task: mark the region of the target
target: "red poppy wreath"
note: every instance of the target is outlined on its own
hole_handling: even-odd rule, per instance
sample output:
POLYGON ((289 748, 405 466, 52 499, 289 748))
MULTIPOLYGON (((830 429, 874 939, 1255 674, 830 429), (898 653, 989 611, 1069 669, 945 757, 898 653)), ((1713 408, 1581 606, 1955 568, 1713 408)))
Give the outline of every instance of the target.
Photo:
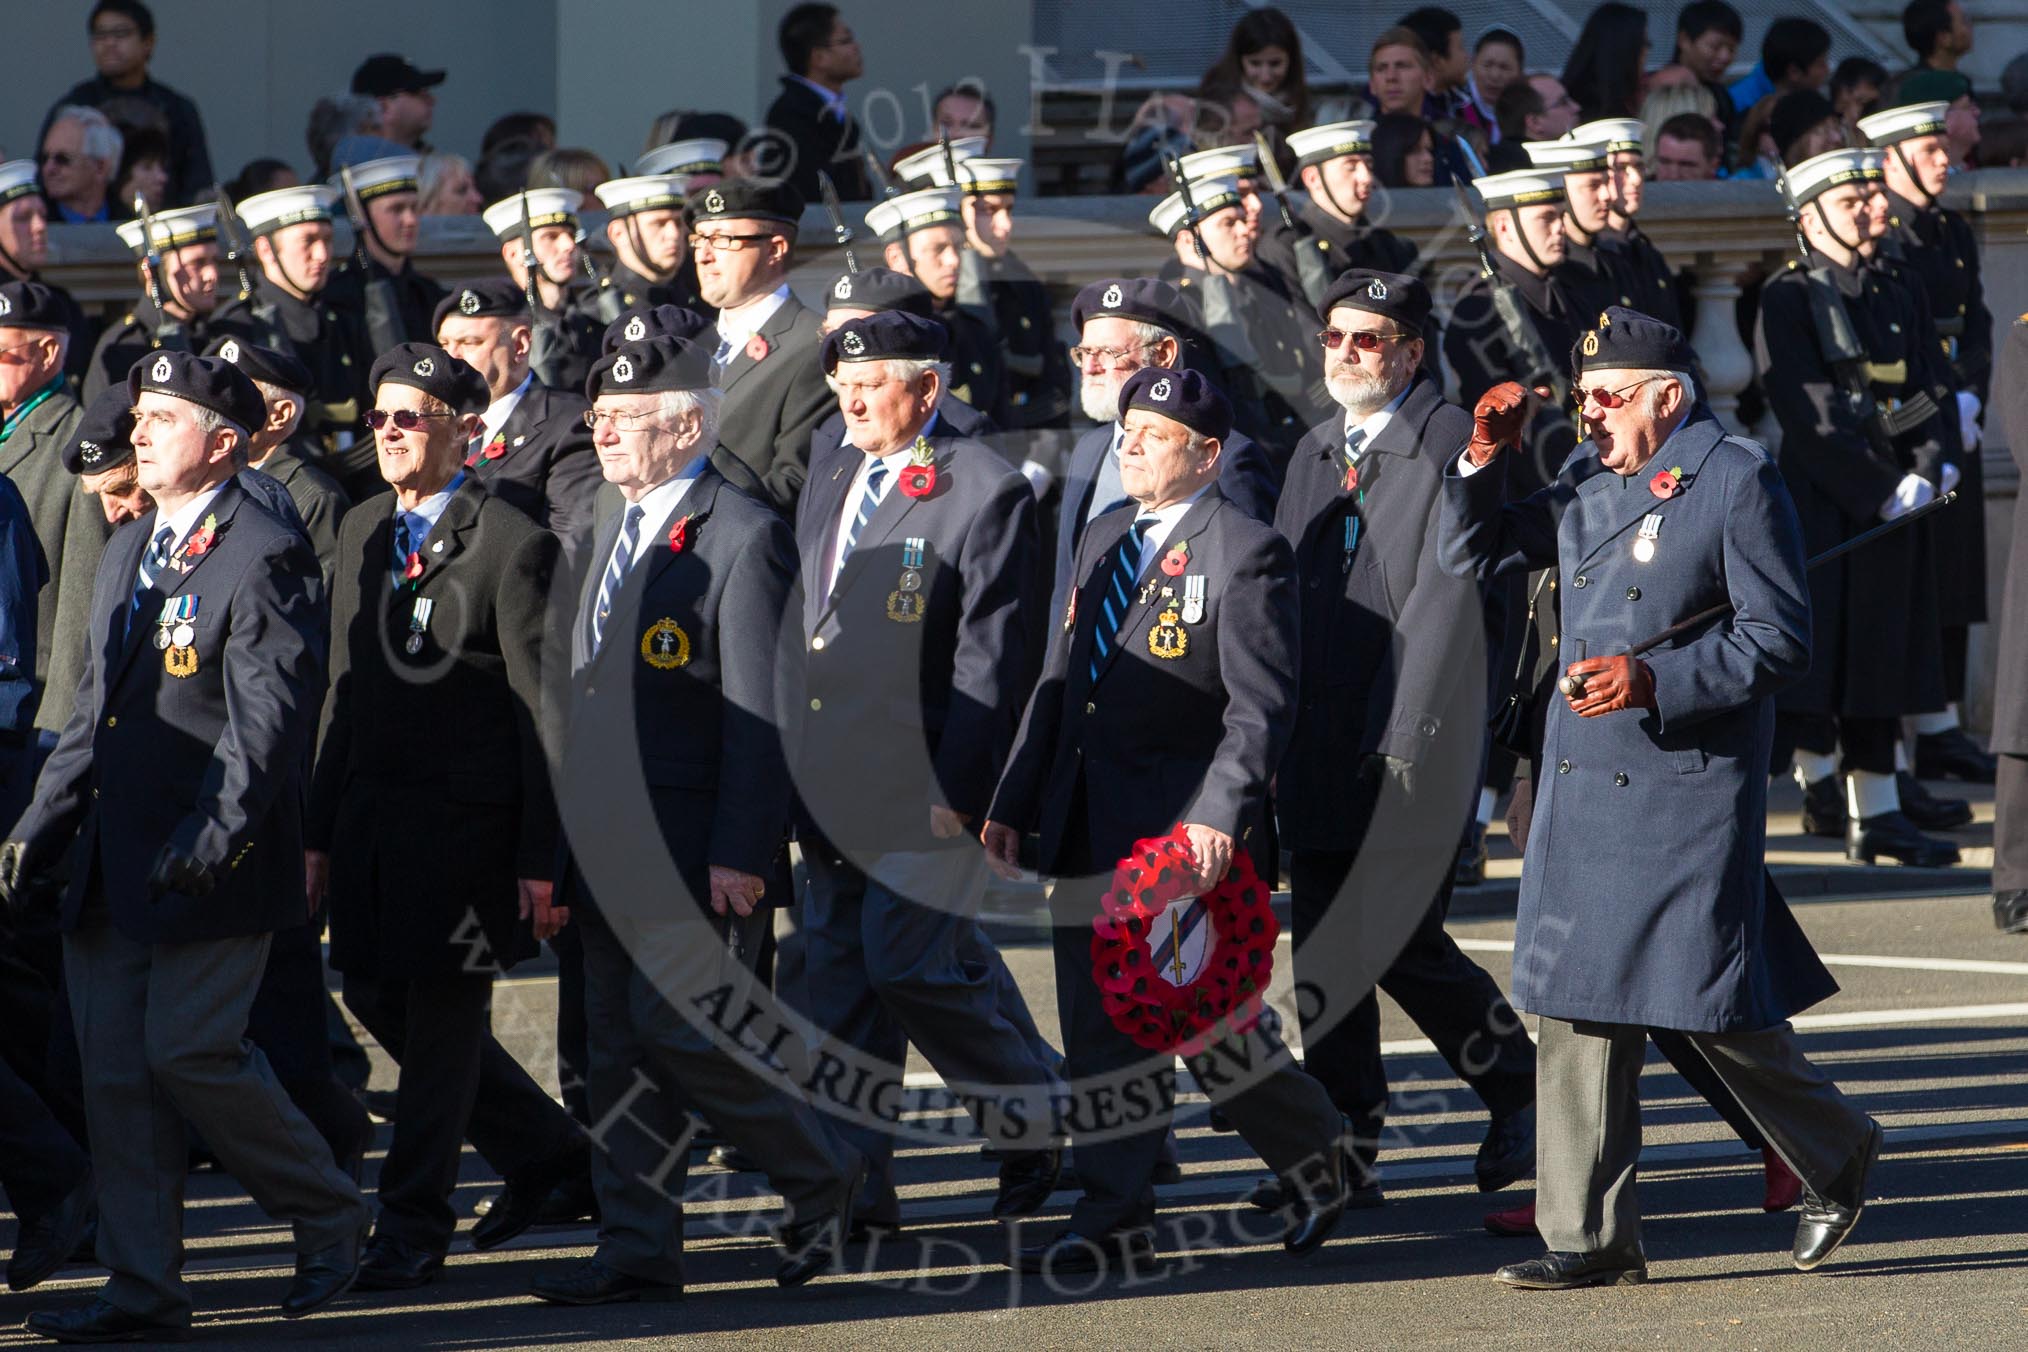
POLYGON ((1117 1028, 1147 1050, 1194 1054, 1213 1041, 1250 1030, 1260 1017, 1279 930, 1266 889, 1245 851, 1235 849, 1229 873, 1217 887, 1193 900, 1194 857, 1180 826, 1164 837, 1140 840, 1118 865, 1093 923, 1092 961, 1104 1008, 1117 1028))

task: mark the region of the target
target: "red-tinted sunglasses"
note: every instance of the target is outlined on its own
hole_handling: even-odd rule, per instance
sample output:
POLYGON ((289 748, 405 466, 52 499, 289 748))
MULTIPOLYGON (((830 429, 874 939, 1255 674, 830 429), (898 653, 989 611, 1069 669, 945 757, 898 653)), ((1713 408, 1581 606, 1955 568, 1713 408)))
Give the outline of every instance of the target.
POLYGON ((1649 376, 1615 391, 1596 388, 1592 389, 1582 389, 1577 392, 1580 404, 1587 400, 1596 403, 1601 409, 1618 409, 1627 403, 1626 393, 1659 378, 1655 376, 1649 376))
POLYGON ((1337 350, 1349 338, 1356 349, 1367 352, 1379 352, 1383 342, 1408 340, 1412 335, 1402 333, 1381 333, 1365 331, 1347 331, 1331 327, 1322 330, 1316 335, 1321 344, 1328 350, 1337 350))
POLYGON ((425 413, 407 409, 391 411, 376 408, 365 411, 362 417, 369 428, 376 431, 383 429, 391 419, 396 428, 406 431, 416 430, 424 420, 453 418, 459 415, 452 413, 425 413))

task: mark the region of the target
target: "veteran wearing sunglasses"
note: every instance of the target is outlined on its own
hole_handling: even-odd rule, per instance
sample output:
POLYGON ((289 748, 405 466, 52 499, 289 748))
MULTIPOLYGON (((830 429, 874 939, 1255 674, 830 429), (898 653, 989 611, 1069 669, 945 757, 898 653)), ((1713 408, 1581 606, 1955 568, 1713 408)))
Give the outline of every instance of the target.
MULTIPOLYGON (((362 1289, 415 1288, 441 1269, 458 1218, 451 1205, 464 1138, 514 1190, 537 1197, 589 1166, 575 1123, 491 1037, 487 1015, 494 976, 527 956, 567 918, 551 906, 558 825, 539 729, 541 634, 559 543, 511 504, 487 492, 463 462, 490 395, 484 377, 440 347, 408 342, 383 353, 370 372, 375 404, 366 412, 382 475, 393 490, 357 506, 342 520, 333 595, 330 679, 304 837, 311 906, 330 897, 332 966, 342 974, 346 1005, 400 1066, 397 1130, 379 1177, 380 1213, 358 1277, 362 1289)), ((470 1234, 474 1248, 492 1248, 530 1223, 526 1209, 496 1206, 470 1234)))
MULTIPOLYGON (((1445 473, 1442 560, 1462 575, 1554 567, 1561 582, 1561 691, 1549 707, 1517 913, 1514 1001, 1540 1017, 1538 1225, 1549 1252, 1499 1270, 1501 1283, 1534 1290, 1641 1281, 1647 1278, 1634 1180, 1641 1145, 1638 1088, 1648 1027, 1675 1030, 1700 1053, 1805 1186, 1793 1262, 1804 1271, 1820 1265, 1856 1225, 1882 1132, 1797 1049, 1788 1020, 1837 989, 1764 872, 1766 789, 1776 694, 1810 668, 1810 608, 1800 523, 1784 481, 1764 447, 1725 432, 1694 388, 1694 353, 1677 329, 1615 306, 1578 342, 1576 380, 1585 439, 1549 487, 1509 504, 1505 478, 1520 419, 1487 425, 1445 473), (1636 656, 1629 648, 1717 606, 1718 614, 1636 656)), ((1518 385, 1491 392, 1519 410, 1518 385)))

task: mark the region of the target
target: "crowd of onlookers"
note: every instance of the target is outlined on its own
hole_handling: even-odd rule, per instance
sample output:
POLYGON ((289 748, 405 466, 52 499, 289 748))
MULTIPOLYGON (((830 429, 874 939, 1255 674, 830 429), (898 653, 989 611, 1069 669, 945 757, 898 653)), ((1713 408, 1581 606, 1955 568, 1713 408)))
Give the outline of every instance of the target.
MULTIPOLYGON (((1855 138, 1855 121, 1871 108, 1919 100, 1949 102, 1951 150, 1959 168, 2028 163, 2028 53, 2009 63, 1988 118, 1960 66, 1975 40, 1960 0, 1910 0, 1902 19, 1911 65, 1897 72, 1861 55, 1831 65, 1832 35, 1812 18, 1784 17, 1768 25, 1752 68, 1735 78, 1745 28, 1740 13, 1724 0, 1690 0, 1677 13, 1668 61, 1654 65, 1647 12, 1618 0, 1604 0, 1589 15, 1559 72, 1532 67, 1521 37, 1499 26, 1468 37, 1458 16, 1436 5, 1415 9, 1373 40, 1363 87, 1313 88, 1296 24, 1272 6, 1249 10, 1195 90, 1151 94, 1123 131, 1109 186, 1116 193, 1168 192, 1168 157, 1263 136, 1289 167, 1286 133, 1343 117, 1372 117, 1376 176, 1390 188, 1429 186, 1526 165, 1525 141, 1553 139, 1583 121, 1636 116, 1645 124, 1650 177, 1665 181, 1771 177, 1792 148, 1832 149, 1855 138)), ((126 220, 138 195, 154 210, 210 196, 215 178, 197 105, 149 74, 156 36, 154 17, 142 0, 99 0, 88 17, 94 75, 66 92, 46 114, 35 149, 50 222, 126 220)), ((622 170, 591 150, 558 145, 556 121, 539 111, 509 112, 488 126, 472 159, 429 143, 441 70, 420 69, 398 54, 376 54, 358 65, 345 92, 318 99, 305 127, 305 157, 258 157, 222 182, 235 200, 395 153, 421 153, 421 214, 471 214, 527 185, 589 189, 622 170)), ((768 136, 808 149, 811 127, 787 125, 799 94, 824 118, 858 136, 845 88, 864 71, 856 39, 835 6, 799 5, 783 23, 784 91, 757 129, 728 112, 671 111, 654 120, 642 148, 695 137, 722 139, 731 149, 728 172, 765 172, 768 136)), ((932 131, 992 136, 994 107, 986 90, 961 85, 936 96, 932 131)), ((872 195, 854 163, 838 165, 848 198, 872 195)))

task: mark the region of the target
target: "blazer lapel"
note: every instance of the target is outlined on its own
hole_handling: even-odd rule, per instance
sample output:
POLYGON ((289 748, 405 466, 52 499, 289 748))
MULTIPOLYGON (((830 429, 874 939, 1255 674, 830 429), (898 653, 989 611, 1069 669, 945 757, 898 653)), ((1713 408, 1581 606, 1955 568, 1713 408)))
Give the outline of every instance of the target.
MULTIPOLYGON (((1127 612, 1113 638, 1113 642, 1092 684, 1104 677, 1138 632, 1151 623, 1150 618, 1162 603, 1160 592, 1164 586, 1180 586, 1160 571, 1160 557, 1200 534, 1224 499, 1214 485, 1191 506, 1154 555, 1144 560, 1138 579, 1138 589, 1130 599, 1127 612)), ((1120 536, 1131 526, 1132 517, 1127 515, 1120 536)))
MULTIPOLYGON (((835 599, 842 596, 862 572, 871 553, 890 538, 921 499, 905 494, 892 476, 908 463, 905 452, 895 452, 888 458, 896 464, 890 475, 890 480, 879 505, 856 541, 818 615, 818 624, 835 608, 835 599)), ((939 474, 950 473, 944 447, 936 447, 934 463, 939 474)))
POLYGON ((803 308, 792 293, 757 330, 757 335, 767 341, 770 351, 757 361, 748 354, 751 343, 734 353, 724 369, 720 384, 721 390, 728 392, 751 371, 777 355, 775 350, 781 346, 780 339, 794 324, 803 308))
POLYGON ((589 665, 595 656, 591 648, 591 627, 598 594, 615 545, 626 509, 624 502, 620 511, 609 516, 598 527, 585 576, 581 582, 580 595, 572 626, 572 669, 574 673, 589 665))
POLYGON ((822 473, 823 466, 815 463, 805 486, 801 508, 817 537, 801 550, 806 628, 813 633, 820 617, 828 608, 830 561, 835 551, 838 525, 846 494, 851 491, 859 452, 841 445, 834 453, 830 473, 822 473))
POLYGON ((470 463, 470 469, 485 478, 498 472, 521 445, 525 444, 539 420, 538 409, 546 411, 546 389, 539 383, 531 381, 529 388, 517 402, 495 436, 502 444, 502 455, 492 459, 483 458, 483 449, 492 439, 482 440, 479 457, 470 463))
MULTIPOLYGON (((464 537, 476 524, 476 517, 487 492, 476 478, 469 477, 453 495, 427 536, 420 552, 423 562, 423 572, 416 581, 415 590, 419 592, 430 589, 445 565, 465 547, 464 537)), ((388 556, 391 560, 391 543, 388 556)))

